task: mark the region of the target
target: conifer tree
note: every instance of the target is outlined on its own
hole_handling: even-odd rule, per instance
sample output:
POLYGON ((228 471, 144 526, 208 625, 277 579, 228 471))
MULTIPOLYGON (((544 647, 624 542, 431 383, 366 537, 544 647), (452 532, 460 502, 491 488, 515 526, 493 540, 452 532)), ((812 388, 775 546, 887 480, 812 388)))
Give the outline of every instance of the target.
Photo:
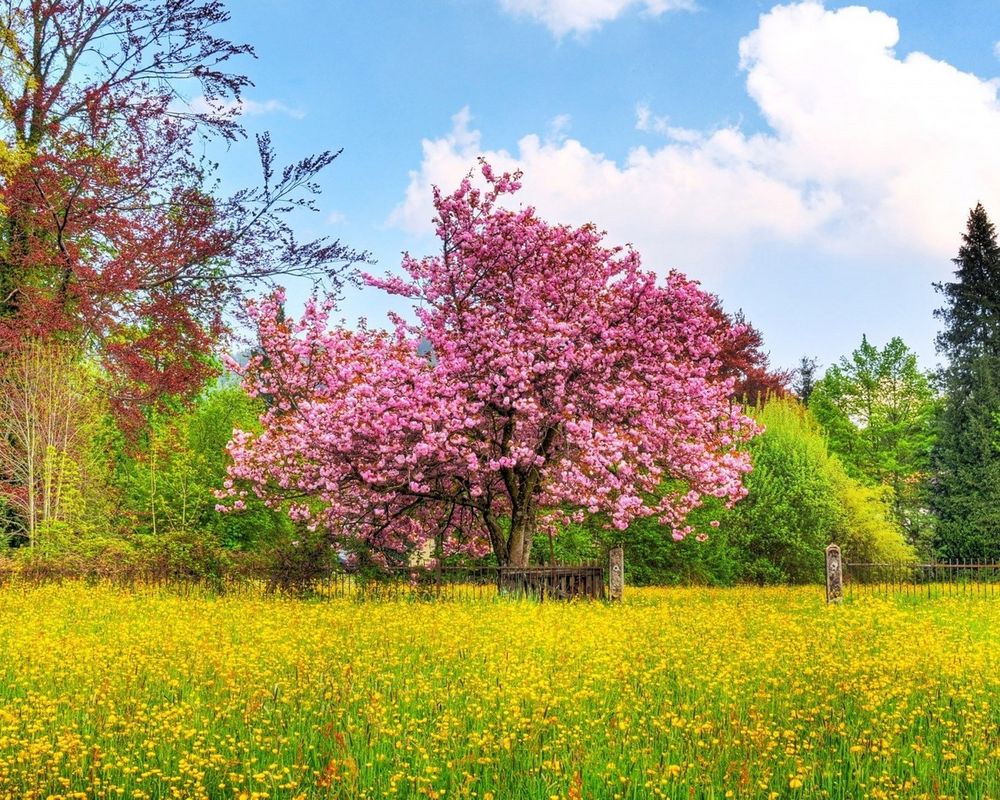
POLYGON ((1000 558, 1000 427, 997 416, 1000 411, 1000 252, 995 229, 981 203, 972 209, 956 260, 955 281, 934 286, 945 298, 944 306, 934 313, 944 326, 937 339, 938 352, 949 360, 941 372, 941 383, 946 395, 938 421, 938 436, 932 461, 937 474, 932 495, 932 506, 939 518, 936 541, 941 556, 961 559, 1000 558))
POLYGON ((800 359, 800 366, 795 370, 795 374, 793 382, 793 389, 803 404, 808 406, 810 398, 816 384, 816 374, 818 367, 817 359, 805 356, 800 359))

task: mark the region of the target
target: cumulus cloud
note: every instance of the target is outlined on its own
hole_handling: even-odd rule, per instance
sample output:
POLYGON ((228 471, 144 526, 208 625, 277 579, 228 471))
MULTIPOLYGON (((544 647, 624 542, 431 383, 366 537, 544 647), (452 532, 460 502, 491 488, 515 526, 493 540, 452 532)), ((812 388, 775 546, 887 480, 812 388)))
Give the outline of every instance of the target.
POLYGON ((483 153, 496 167, 525 170, 523 201, 534 205, 549 219, 578 223, 595 220, 617 241, 635 243, 650 264, 707 272, 720 264, 741 262, 756 244, 797 243, 854 255, 947 259, 953 254, 969 208, 979 200, 1000 215, 1000 109, 996 84, 918 52, 899 57, 894 50, 899 38, 898 22, 886 14, 860 7, 828 10, 815 1, 773 8, 738 45, 747 88, 769 127, 752 136, 733 126, 700 132, 673 126, 643 103, 636 107, 636 128, 667 137, 656 147, 636 146, 623 161, 614 161, 572 137, 554 141, 529 132, 511 150, 485 149, 467 108, 456 114, 448 135, 424 141, 421 166, 411 174, 405 198, 392 215, 393 222, 413 232, 429 230, 431 184, 453 187, 483 153))
POLYGON ((1000 110, 996 82, 985 80, 916 51, 900 59, 893 50, 899 39, 898 21, 883 13, 852 6, 833 13, 815 2, 774 9, 740 45, 741 64, 748 74, 746 87, 775 133, 764 142, 772 173, 794 185, 820 184, 844 198, 843 212, 835 219, 837 237, 853 230, 864 245, 874 238, 895 242, 938 257, 951 254, 969 207, 980 200, 995 208, 1000 200, 1000 154, 992 144, 1000 134, 1000 110))
POLYGON ((638 103, 636 107, 636 119, 635 128, 640 131, 662 135, 680 142, 695 143, 703 138, 702 132, 695 130, 671 125, 668 117, 655 115, 647 103, 638 103))
POLYGON ((501 6, 505 11, 519 17, 527 17, 543 24, 556 36, 561 37, 568 33, 585 34, 633 9, 637 9, 651 16, 658 16, 673 10, 693 10, 695 6, 694 0, 500 0, 501 6))
POLYGON ((435 184, 445 187, 456 186, 482 152, 496 169, 524 170, 524 189, 518 197, 538 207, 543 215, 554 220, 581 223, 594 219, 618 241, 639 244, 646 258, 673 265, 699 261, 710 251, 716 256, 731 256, 753 237, 768 233, 794 239, 834 213, 839 200, 823 191, 800 191, 754 166, 750 144, 734 129, 720 130, 696 147, 679 142, 653 151, 642 147, 634 149, 622 165, 570 138, 558 142, 546 141, 532 133, 520 139, 516 152, 482 149, 480 132, 470 127, 471 116, 467 107, 454 116, 452 131, 442 139, 424 141, 421 170, 411 173, 405 199, 393 214, 390 221, 416 234, 428 232, 432 216, 431 187, 435 184), (755 197, 754 205, 745 205, 746 197, 755 197))

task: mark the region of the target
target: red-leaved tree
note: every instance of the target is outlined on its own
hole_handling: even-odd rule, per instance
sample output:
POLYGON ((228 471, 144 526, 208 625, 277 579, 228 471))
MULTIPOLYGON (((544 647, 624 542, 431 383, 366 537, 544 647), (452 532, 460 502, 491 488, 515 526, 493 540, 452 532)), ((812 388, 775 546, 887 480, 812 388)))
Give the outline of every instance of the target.
POLYGON ((227 508, 239 509, 250 491, 275 505, 290 501, 292 515, 346 539, 361 539, 377 552, 404 551, 433 537, 442 541, 446 552, 495 553, 500 565, 525 565, 535 531, 598 513, 622 530, 636 517, 656 515, 681 539, 689 532, 684 519, 705 494, 737 501, 750 462, 739 446, 755 433, 754 423, 728 400, 732 382, 721 377, 712 299, 680 274, 672 273, 663 285, 641 267, 635 251, 603 247, 598 230, 547 224, 530 207, 516 212, 499 207, 497 199, 518 189, 517 175, 496 176, 483 164, 489 190, 481 193, 467 178, 450 197, 434 191, 441 255, 403 261, 409 280, 367 277, 368 284, 416 301, 416 325, 396 318, 393 332, 329 328, 330 304, 312 302, 297 323, 282 317, 280 293, 251 308, 261 350, 243 371, 248 388, 269 400, 261 434, 237 433, 233 441, 227 508))
POLYGON ((731 399, 738 402, 761 406, 768 398, 788 396, 792 374, 791 370, 776 370, 771 367, 768 353, 763 350, 763 335, 747 321, 742 310, 733 315, 726 314, 717 298, 713 298, 712 314, 720 328, 719 336, 720 346, 719 356, 721 376, 733 379, 731 399))
POLYGON ((269 138, 257 139, 263 166, 263 184, 224 199, 213 192, 213 165, 200 156, 203 137, 239 138, 240 94, 251 82, 229 66, 234 58, 252 55, 250 47, 229 42, 217 32, 229 15, 218 0, 8 0, 0 5, 0 348, 16 350, 25 340, 60 339, 101 358, 113 385, 117 409, 129 415, 165 394, 187 394, 200 386, 213 368, 207 358, 225 327, 223 311, 255 284, 286 276, 326 277, 337 283, 346 264, 360 257, 336 241, 297 242, 287 222, 287 211, 311 204, 316 175, 338 155, 328 151, 277 170, 269 138))

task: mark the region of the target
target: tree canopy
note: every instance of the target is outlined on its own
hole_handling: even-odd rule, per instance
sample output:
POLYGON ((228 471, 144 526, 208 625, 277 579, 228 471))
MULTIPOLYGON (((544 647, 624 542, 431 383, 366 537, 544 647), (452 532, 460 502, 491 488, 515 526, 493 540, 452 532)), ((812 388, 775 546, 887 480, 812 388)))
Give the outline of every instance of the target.
POLYGON ((872 345, 864 335, 860 347, 828 369, 811 394, 809 407, 825 431, 832 451, 841 459, 847 471, 853 478, 869 485, 884 486, 891 490, 894 515, 911 542, 929 544, 931 523, 926 508, 926 490, 934 432, 936 396, 928 376, 918 368, 916 355, 896 336, 881 349, 872 345))
POLYGON ((15 348, 27 338, 72 340, 99 354, 114 391, 119 417, 165 394, 192 394, 215 370, 207 357, 225 329, 224 310, 250 286, 282 276, 341 278, 343 266, 360 256, 336 241, 298 242, 286 220, 286 212, 309 204, 317 188, 313 178, 338 155, 327 151, 279 169, 268 136, 257 140, 263 167, 263 183, 225 198, 214 193, 213 164, 202 155, 205 136, 233 141, 243 135, 238 120, 241 92, 252 84, 234 68, 234 61, 254 54, 249 46, 230 42, 219 33, 230 16, 218 0, 35 0, 3 4, 0 18, 0 347, 15 348))
POLYGON ((729 399, 734 380, 720 375, 719 351, 732 330, 713 313, 713 299, 677 272, 660 285, 632 250, 604 247, 596 228, 550 225, 529 209, 505 210, 497 201, 518 189, 517 175, 495 175, 484 162, 485 193, 467 178, 453 195, 434 192, 441 254, 426 258, 403 258, 408 279, 367 277, 368 284, 417 301, 415 325, 398 318, 393 333, 328 328, 329 304, 312 303, 299 323, 281 318, 279 296, 253 307, 261 351, 244 372, 253 392, 271 397, 261 436, 239 433, 232 445, 233 507, 250 491, 276 502, 293 495, 312 498, 292 505, 293 515, 386 550, 403 549, 434 536, 442 539, 446 550, 490 551, 503 564, 526 564, 535 530, 600 513, 621 530, 637 517, 657 516, 679 540, 691 530, 684 518, 707 495, 734 501, 743 495, 741 479, 750 463, 740 448, 757 428, 729 399), (684 485, 664 492, 667 477, 684 485))
POLYGON ((855 561, 894 561, 912 558, 882 490, 864 486, 849 476, 838 458, 829 451, 825 435, 808 408, 791 399, 774 399, 756 414, 765 431, 748 445, 754 465, 746 480, 748 496, 724 517, 720 531, 735 549, 741 579, 768 582, 819 580, 822 576, 824 548, 832 541, 842 545, 846 557, 855 561))

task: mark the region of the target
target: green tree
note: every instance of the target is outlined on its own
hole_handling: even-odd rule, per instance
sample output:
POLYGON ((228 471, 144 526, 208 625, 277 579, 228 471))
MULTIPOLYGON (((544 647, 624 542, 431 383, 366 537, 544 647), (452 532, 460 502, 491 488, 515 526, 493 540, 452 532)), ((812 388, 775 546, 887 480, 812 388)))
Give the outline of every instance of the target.
POLYGON ((829 459, 826 444, 818 428, 804 407, 795 402, 771 401, 756 415, 766 430, 750 444, 754 467, 744 480, 749 493, 737 506, 721 528, 743 553, 742 578, 762 583, 819 580, 822 568, 819 554, 833 538, 840 519, 836 489, 827 469, 829 459))
POLYGON ((802 582, 821 579, 823 568, 823 550, 830 542, 840 543, 848 560, 906 561, 913 556, 892 516, 883 490, 864 486, 849 476, 840 461, 829 452, 824 434, 809 410, 794 400, 774 399, 756 415, 766 430, 749 444, 754 467, 744 480, 749 493, 722 521, 720 531, 740 555, 740 579, 762 582, 802 582))
MULTIPOLYGON (((570 523, 550 542, 556 563, 576 563, 595 560, 606 564, 611 546, 621 545, 625 547, 627 580, 631 585, 731 585, 743 577, 740 553, 729 540, 725 528, 715 529, 710 522, 725 519, 727 513, 722 501, 710 497, 705 499, 705 505, 693 511, 687 520, 695 532, 681 541, 674 541, 669 528, 660 524, 655 516, 634 520, 623 533, 607 525, 607 519, 598 515, 590 516, 584 523, 570 523)), ((538 534, 533 551, 539 554, 541 563, 549 563, 550 541, 544 534, 538 534)), ((680 483, 669 487, 675 491, 680 488, 680 483)))
POLYGON ((246 510, 239 514, 221 514, 216 511, 217 499, 214 493, 223 487, 228 459, 226 447, 234 428, 256 429, 261 403, 249 397, 242 387, 221 383, 209 389, 189 408, 155 414, 140 446, 136 451, 123 456, 119 476, 127 506, 134 515, 135 532, 148 539, 180 548, 198 546, 251 548, 268 540, 288 527, 284 516, 265 507, 262 502, 248 497, 246 510))
POLYGON ((113 497, 109 490, 105 459, 94 445, 108 416, 108 403, 99 368, 73 348, 58 344, 35 341, 16 350, 0 354, 0 492, 7 513, 0 514, 0 533, 15 546, 58 548, 106 528, 113 497))
POLYGON ((919 369, 916 355, 897 336, 880 349, 863 337, 861 344, 852 354, 827 370, 811 394, 810 409, 827 434, 831 451, 838 456, 851 477, 867 485, 887 487, 894 516, 910 542, 925 548, 929 546, 932 532, 932 518, 927 508, 927 481, 934 435, 935 394, 928 376, 919 369))
POLYGON ((946 395, 938 418, 938 434, 932 457, 935 474, 931 504, 938 518, 935 542, 941 554, 949 558, 1000 558, 1000 450, 997 446, 997 414, 1000 410, 1000 252, 994 227, 981 203, 971 211, 955 264, 955 281, 934 285, 944 297, 944 305, 934 313, 944 326, 937 339, 938 352, 949 359, 939 378, 946 395))

